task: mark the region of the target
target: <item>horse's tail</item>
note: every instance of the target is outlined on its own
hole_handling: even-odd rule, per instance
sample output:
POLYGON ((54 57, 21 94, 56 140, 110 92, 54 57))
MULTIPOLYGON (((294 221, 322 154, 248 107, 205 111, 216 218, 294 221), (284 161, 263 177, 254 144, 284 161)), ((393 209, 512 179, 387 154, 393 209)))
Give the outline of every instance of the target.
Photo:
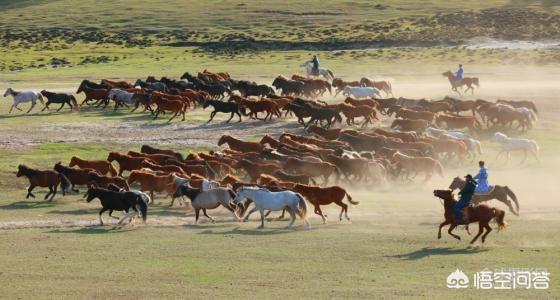
POLYGON ((540 148, 536 142, 537 141, 532 140, 530 141, 533 147, 533 148, 535 155, 535 156, 539 156, 538 155, 540 148))
POLYGON ((505 215, 505 211, 502 210, 498 208, 493 208, 494 212, 494 217, 498 225, 498 230, 504 229, 507 227, 507 223, 504 221, 505 215))
POLYGON ((477 77, 473 77, 472 80, 474 85, 475 84, 478 88, 479 86, 479 79, 477 77))
POLYGON ((112 176, 116 176, 118 173, 116 169, 111 162, 109 165, 109 172, 111 175, 112 176))
POLYGON ((531 110, 529 110, 531 119, 535 122, 539 121, 538 120, 537 115, 535 112, 536 111, 531 110))
POLYGON ((353 205, 357 205, 361 202, 357 201, 354 201, 350 195, 346 190, 345 192, 347 201, 353 205))
POLYGON ((442 165, 439 161, 435 161, 435 166, 436 170, 441 177, 444 177, 443 171, 443 167, 442 165))
POLYGON ((504 186, 504 188, 507 194, 513 201, 515 203, 517 214, 519 213, 519 205, 518 200, 516 196, 512 190, 507 186, 504 186))
POLYGON ((531 108, 537 115, 538 113, 538 112, 535 104, 533 103, 531 103, 531 108))
POLYGON ((71 101, 74 106, 77 112, 78 111, 79 111, 80 108, 75 97, 72 95, 70 95, 70 97, 71 101))
POLYGON ((328 74, 330 75, 331 79, 334 79, 334 75, 332 71, 328 69, 327 70, 328 74))
POLYGON ((58 174, 61 184, 62 192, 64 196, 70 187, 71 187, 71 183, 69 179, 63 174, 62 173, 58 173, 58 174))
POLYGON ((299 200, 298 205, 298 209, 297 214, 301 217, 299 218, 306 219, 307 217, 307 209, 308 211, 307 203, 301 194, 297 193, 296 194, 299 200))
POLYGON ((139 201, 137 201, 137 206, 139 209, 142 215, 142 218, 143 222, 146 222, 147 216, 148 206, 146 202, 139 196, 139 198, 138 196, 139 201))

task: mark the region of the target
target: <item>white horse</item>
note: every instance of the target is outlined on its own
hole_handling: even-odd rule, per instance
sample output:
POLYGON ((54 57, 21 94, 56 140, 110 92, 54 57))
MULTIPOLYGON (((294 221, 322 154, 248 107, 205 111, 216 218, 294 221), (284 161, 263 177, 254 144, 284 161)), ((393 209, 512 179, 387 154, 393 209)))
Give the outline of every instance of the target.
POLYGON ((528 123, 531 128, 534 121, 535 123, 538 119, 536 114, 533 110, 526 107, 517 107, 519 108, 515 108, 515 110, 523 114, 528 123))
POLYGON ((204 191, 190 187, 187 183, 179 187, 179 188, 174 196, 186 196, 191 200, 191 204, 195 211, 195 224, 198 224, 199 214, 200 210, 202 210, 204 215, 214 223, 215 222, 214 218, 208 215, 206 211, 208 209, 214 209, 221 206, 232 212, 236 219, 239 220, 239 217, 237 213, 238 210, 242 210, 242 204, 237 205, 233 203, 233 199, 236 198, 236 194, 229 188, 217 188, 204 191))
POLYGON ((539 151, 539 147, 535 140, 523 139, 510 138, 506 135, 497 131, 492 138, 491 141, 501 144, 502 148, 497 155, 496 158, 497 160, 502 153, 507 153, 507 159, 509 162, 510 156, 510 152, 515 151, 524 151, 524 157, 521 163, 525 162, 527 158, 527 151, 531 152, 537 161, 540 161, 538 157, 539 151))
MULTIPOLYGON (((190 184, 190 179, 188 179, 175 175, 173 175, 173 182, 170 184, 175 187, 174 194, 170 196, 172 196, 172 201, 170 205, 172 207, 176 197, 176 193, 178 196, 180 187, 185 184, 190 184)), ((220 187, 220 183, 215 181, 211 181, 206 179, 202 179, 201 187, 202 191, 207 191, 211 189, 221 188, 220 187)), ((179 200, 180 207, 185 205, 185 201, 183 195, 179 200)))
POLYGON ((136 100, 135 97, 136 94, 119 89, 111 89, 107 97, 108 99, 112 99, 116 102, 115 109, 116 109, 119 104, 134 104, 136 100))
POLYGON ((32 91, 25 91, 19 92, 15 91, 11 88, 8 88, 4 94, 4 98, 11 94, 13 98, 13 103, 8 113, 11 113, 14 107, 22 112, 22 110, 16 106, 22 103, 31 102, 32 104, 28 111, 26 113, 30 112, 36 104, 37 100, 40 100, 43 105, 44 103, 43 97, 40 93, 32 91))
POLYGON ((241 187, 236 191, 237 195, 233 201, 237 205, 242 204, 248 197, 256 206, 248 213, 244 219, 245 222, 251 214, 257 210, 260 212, 261 220, 261 224, 258 229, 264 228, 265 210, 274 211, 280 211, 287 209, 291 217, 291 221, 287 228, 291 228, 296 218, 296 214, 300 216, 304 221, 308 228, 311 226, 307 219, 307 204, 303 197, 299 194, 291 191, 273 192, 266 189, 254 187, 241 187))
POLYGON ((380 92, 378 89, 371 87, 356 87, 346 86, 343 90, 342 94, 346 96, 352 96, 355 98, 373 98, 376 94, 380 99, 381 97, 380 92))
MULTIPOLYGON (((334 78, 333 72, 328 69, 324 68, 319 68, 319 76, 323 76, 326 79, 330 81, 332 81, 334 78)), ((307 76, 308 78, 313 76, 315 75, 313 72, 313 64, 310 62, 305 62, 301 64, 300 67, 305 67, 306 69, 307 76)))

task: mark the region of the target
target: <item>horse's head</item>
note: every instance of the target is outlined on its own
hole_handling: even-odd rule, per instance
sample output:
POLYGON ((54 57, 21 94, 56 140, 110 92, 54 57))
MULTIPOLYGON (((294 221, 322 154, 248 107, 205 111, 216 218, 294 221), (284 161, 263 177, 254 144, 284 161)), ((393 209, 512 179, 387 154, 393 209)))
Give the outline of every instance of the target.
POLYGON ((28 170, 28 167, 22 164, 21 164, 19 165, 18 166, 18 172, 16 173, 16 177, 20 177, 25 175, 27 170, 28 170))
POLYGON ((90 187, 84 195, 84 198, 86 198, 86 202, 90 202, 95 198, 97 197, 97 190, 99 190, 93 187, 90 187))
POLYGON ((459 177, 455 177, 451 183, 448 189, 452 191, 458 188, 462 188, 463 187, 465 182, 459 177))
POLYGON ((9 95, 11 95, 13 92, 12 88, 7 88, 7 89, 4 94, 3 96, 6 97, 9 95))
POLYGON ((140 79, 137 79, 135 83, 134 82, 134 86, 141 86, 142 82, 140 79))
POLYGON ((120 156, 118 152, 111 151, 108 156, 106 160, 111 162, 115 160, 120 156))
POLYGON ((75 156, 73 156, 70 161, 69 166, 69 167, 73 167, 77 165, 78 162, 78 158, 75 156))
POLYGON ((448 190, 434 190, 433 192, 434 196, 435 196, 445 201, 445 202, 450 201, 454 201, 455 196, 451 190, 447 189, 448 190))
POLYGON ((228 141, 230 137, 231 136, 226 135, 222 135, 218 142, 218 146, 220 146, 227 142, 228 142, 228 141))
POLYGON ((442 76, 448 77, 452 77, 454 76, 452 72, 448 70, 449 71, 447 71, 443 73, 442 72, 442 76))

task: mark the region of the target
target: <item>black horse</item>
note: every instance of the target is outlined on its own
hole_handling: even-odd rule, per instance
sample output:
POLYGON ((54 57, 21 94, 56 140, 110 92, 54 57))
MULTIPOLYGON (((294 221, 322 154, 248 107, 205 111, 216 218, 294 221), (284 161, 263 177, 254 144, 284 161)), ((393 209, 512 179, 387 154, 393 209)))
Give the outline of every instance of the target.
POLYGON ((282 76, 278 76, 273 82, 272 84, 277 90, 281 90, 281 95, 294 96, 302 95, 304 90, 304 83, 300 81, 290 80, 282 76))
POLYGON ((103 220, 102 216, 103 212, 109 210, 110 217, 113 211, 114 210, 125 211, 125 216, 119 220, 118 224, 120 224, 126 219, 130 217, 128 213, 130 209, 134 210, 136 214, 140 213, 144 222, 147 220, 147 203, 138 193, 125 191, 113 191, 101 188, 90 187, 86 194, 86 200, 88 203, 97 198, 101 201, 102 208, 99 213, 100 225, 103 225, 103 220))
POLYGON ((227 124, 231 121, 235 114, 239 115, 239 119, 238 123, 242 121, 238 103, 232 102, 225 102, 214 100, 206 100, 204 104, 203 103, 203 108, 207 108, 209 105, 213 106, 214 110, 210 115, 210 119, 207 122, 207 123, 212 121, 215 116, 217 112, 226 113, 231 113, 231 117, 227 120, 227 124))
POLYGON ((196 88, 194 84, 189 82, 190 83, 183 81, 178 81, 170 79, 166 77, 162 77, 160 80, 160 81, 168 86, 169 89, 174 88, 182 91, 188 89, 194 89, 196 88))
POLYGON ((167 92, 168 90, 168 88, 166 84, 162 82, 145 82, 140 79, 138 79, 134 84, 134 86, 139 86, 142 88, 144 88, 158 91, 163 92, 167 92))
POLYGON ((84 86, 95 89, 111 89, 112 87, 113 86, 103 83, 99 84, 86 79, 85 79, 81 82, 80 86, 84 86))
POLYGON ((48 99, 48 100, 45 105, 45 107, 41 110, 49 109, 49 105, 52 103, 57 103, 62 104, 56 111, 58 112, 63 108, 66 103, 70 106, 70 110, 73 110, 75 107, 78 112, 79 110, 79 106, 77 102, 75 97, 72 95, 67 94, 63 93, 55 93, 44 90, 43 89, 40 93, 48 99), (71 105, 73 104, 74 106, 71 105))
POLYGON ((342 123, 342 118, 336 110, 324 107, 314 107, 306 103, 310 110, 311 118, 305 126, 306 129, 311 123, 315 122, 319 122, 322 127, 329 128, 335 122, 342 123), (327 122, 326 126, 322 124, 324 120, 327 122))
POLYGON ((236 86, 242 96, 246 97, 249 96, 265 96, 269 94, 275 94, 273 89, 270 87, 264 84, 259 85, 253 82, 243 81, 239 81, 236 86))

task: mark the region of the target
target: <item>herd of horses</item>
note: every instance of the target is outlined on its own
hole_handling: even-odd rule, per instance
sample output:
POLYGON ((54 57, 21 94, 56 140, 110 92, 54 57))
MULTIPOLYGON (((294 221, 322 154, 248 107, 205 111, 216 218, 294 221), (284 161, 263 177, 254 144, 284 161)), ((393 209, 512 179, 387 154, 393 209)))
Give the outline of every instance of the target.
MULTIPOLYGON (((217 146, 228 145, 226 150, 183 154, 174 151, 143 145, 140 152, 109 152, 106 160, 90 160, 74 156, 66 167, 59 161, 52 170, 36 170, 23 165, 19 165, 18 176, 26 176, 30 182, 27 197, 34 197, 32 190, 37 186, 50 188, 48 196, 52 200, 60 184, 63 193, 78 192, 75 186, 86 185, 88 190, 84 196, 88 202, 98 197, 103 207, 99 214, 101 224, 104 211, 122 210, 125 216, 118 221, 133 220, 138 215, 146 220, 148 206, 158 194, 164 193, 171 197, 171 207, 177 198, 182 206, 187 196, 195 212, 195 221, 198 222, 200 212, 213 221, 206 211, 221 206, 231 212, 236 219, 248 219, 252 212, 260 211, 262 228, 266 214, 276 210, 288 211, 293 223, 298 215, 307 223, 307 202, 312 205, 316 214, 327 222, 320 206, 334 203, 341 207, 339 218, 347 217, 348 206, 343 200, 353 205, 358 204, 340 184, 408 182, 423 173, 427 182, 435 173, 444 177, 444 166, 454 161, 473 160, 483 152, 479 139, 483 127, 494 132, 491 141, 503 145, 498 155, 515 151, 531 152, 537 160, 539 148, 535 141, 508 137, 497 129, 511 130, 514 125, 523 132, 531 128, 537 120, 538 109, 531 101, 485 100, 464 100, 448 97, 438 100, 394 98, 391 83, 363 78, 359 81, 346 81, 333 77, 332 81, 295 75, 290 78, 279 76, 274 79, 271 86, 243 80, 235 80, 226 72, 211 73, 206 70, 194 76, 187 72, 178 80, 150 77, 135 82, 104 80, 98 83, 83 79, 76 92, 86 94, 82 104, 106 108, 113 100, 115 110, 121 107, 142 108, 157 117, 170 112, 170 121, 180 115, 184 121, 187 110, 197 106, 213 108, 208 123, 219 113, 231 114, 228 123, 236 116, 241 123, 243 116, 253 119, 267 120, 293 115, 305 129, 305 135, 284 133, 277 137, 265 135, 257 142, 244 141, 224 134, 219 140, 217 146), (346 98, 341 103, 328 103, 317 99, 334 90, 335 95, 342 93, 346 98), (391 123, 388 129, 373 125, 382 123, 383 117, 391 123), (343 116, 349 128, 333 128, 334 124, 343 122, 343 116), (252 202, 255 208, 248 210, 252 202)), ((44 109, 51 103, 68 104, 71 109, 80 109, 74 95, 47 92, 17 92, 9 88, 6 93, 14 96, 14 107, 23 102, 43 101, 43 97, 49 99, 44 109)), ((480 230, 473 242, 487 229, 481 240, 489 233, 488 221, 494 217, 504 227, 504 212, 497 208, 488 209, 482 204, 468 211, 472 221, 480 221, 480 230)), ((503 202, 514 215, 519 214, 519 204, 515 195, 507 186, 496 186, 492 193, 475 197, 477 203, 493 199, 503 202)), ((434 195, 445 200, 446 220, 440 227, 453 223, 454 213, 448 204, 454 201, 453 189, 461 188, 460 178, 455 178, 447 191, 435 191, 434 195)))

